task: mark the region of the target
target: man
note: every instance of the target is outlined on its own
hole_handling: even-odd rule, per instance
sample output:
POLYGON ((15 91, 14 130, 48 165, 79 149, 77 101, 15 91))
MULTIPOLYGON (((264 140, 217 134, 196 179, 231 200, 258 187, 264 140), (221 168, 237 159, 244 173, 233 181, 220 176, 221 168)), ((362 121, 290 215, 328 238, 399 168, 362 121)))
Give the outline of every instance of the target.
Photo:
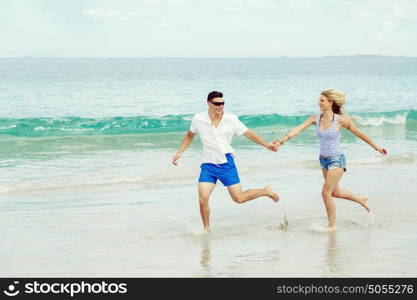
POLYGON ((204 229, 209 230, 209 217, 210 211, 208 203, 209 199, 218 179, 226 186, 231 197, 236 203, 242 203, 262 196, 266 196, 277 202, 279 199, 278 195, 269 185, 261 189, 250 189, 242 192, 239 176, 234 162, 233 155, 234 151, 230 144, 234 134, 241 135, 243 134, 252 141, 261 145, 272 151, 277 151, 276 145, 267 142, 255 132, 245 126, 235 115, 224 112, 224 105, 223 94, 216 91, 209 93, 207 98, 208 112, 198 113, 194 117, 189 130, 184 137, 183 141, 178 151, 172 158, 172 163, 177 166, 177 161, 192 142, 195 135, 198 132, 202 141, 204 153, 204 158, 199 179, 198 187, 200 210, 204 229))

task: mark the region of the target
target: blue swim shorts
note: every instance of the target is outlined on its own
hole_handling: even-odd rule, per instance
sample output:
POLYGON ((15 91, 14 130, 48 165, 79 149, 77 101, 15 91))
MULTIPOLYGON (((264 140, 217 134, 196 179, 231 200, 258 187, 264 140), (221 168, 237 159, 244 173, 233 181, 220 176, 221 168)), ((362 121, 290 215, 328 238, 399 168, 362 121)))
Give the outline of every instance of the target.
POLYGON ((210 182, 216 184, 218 178, 222 182, 224 186, 229 186, 240 183, 240 179, 238 173, 233 157, 230 153, 228 153, 225 155, 227 159, 227 163, 221 164, 203 163, 201 166, 201 171, 198 182, 210 182))
POLYGON ((333 169, 339 168, 343 168, 346 173, 346 159, 343 153, 339 155, 333 156, 321 156, 319 157, 321 168, 328 170, 333 169))

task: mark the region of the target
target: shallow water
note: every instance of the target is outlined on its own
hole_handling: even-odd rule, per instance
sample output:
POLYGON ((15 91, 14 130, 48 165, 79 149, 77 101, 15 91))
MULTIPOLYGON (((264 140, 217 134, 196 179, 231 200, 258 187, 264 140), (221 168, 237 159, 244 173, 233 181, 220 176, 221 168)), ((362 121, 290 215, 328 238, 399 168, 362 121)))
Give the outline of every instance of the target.
MULTIPOLYGON (((268 182, 278 189, 282 200, 278 205, 267 198, 262 198, 240 205, 233 203, 222 186, 217 187, 211 199, 212 231, 207 234, 202 231, 198 211, 195 178, 178 176, 176 180, 150 184, 126 183, 97 186, 81 186, 7 194, 2 196, 2 227, 0 231, 3 238, 1 250, 3 276, 112 276, 235 277, 309 277, 416 276, 416 263, 413 254, 417 249, 416 235, 417 205, 411 188, 415 182, 415 165, 400 162, 367 166, 353 166, 341 184, 370 197, 369 203, 374 213, 374 218, 358 205, 345 200, 337 200, 338 230, 334 233, 320 232, 326 222, 324 207, 320 198, 320 170, 310 168, 260 169, 240 174, 245 187, 259 187, 268 182), (289 224, 285 230, 281 228, 285 210, 289 224), (395 169, 401 176, 393 176, 395 169)), ((174 175, 186 173, 168 165, 174 175)), ((245 155, 256 155, 249 150, 241 153, 239 163, 245 155)))
POLYGON ((415 100, 417 96, 417 65, 415 60, 398 60, 391 59, 338 61, 343 66, 333 75, 328 73, 337 62, 323 59, 277 60, 167 60, 71 60, 60 59, 25 61, 0 59, 1 71, 7 71, 0 94, 0 216, 1 220, 0 277, 53 277, 57 276, 138 277, 416 277, 417 226, 417 122, 415 100), (281 201, 277 204, 265 197, 240 205, 234 203, 220 183, 211 197, 211 233, 202 231, 197 198, 197 181, 201 156, 201 143, 197 138, 175 168, 170 162, 194 113, 202 109, 206 93, 215 87, 227 91, 228 110, 240 115, 242 121, 270 141, 316 111, 316 94, 329 84, 349 92, 348 106, 360 128, 390 152, 386 158, 346 131, 342 136, 342 147, 347 158, 348 171, 342 178, 341 187, 369 197, 372 215, 353 202, 337 199, 337 231, 333 233, 322 232, 327 220, 320 194, 323 181, 318 162, 318 144, 313 127, 283 146, 278 153, 269 152, 243 137, 235 137, 236 160, 243 188, 255 188, 270 184, 280 193, 281 201), (212 63, 218 66, 205 73, 201 71, 212 63), (305 86, 305 94, 300 95, 299 86, 305 86))

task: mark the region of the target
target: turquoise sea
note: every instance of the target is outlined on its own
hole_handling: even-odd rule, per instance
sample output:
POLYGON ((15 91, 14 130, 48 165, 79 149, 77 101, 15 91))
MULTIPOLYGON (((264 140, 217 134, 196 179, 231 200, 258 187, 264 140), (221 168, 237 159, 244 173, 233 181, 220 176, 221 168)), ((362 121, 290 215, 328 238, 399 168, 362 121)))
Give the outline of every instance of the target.
POLYGON ((292 58, 0 58, 0 237, 0 277, 53 277, 57 276, 134 277, 417 277, 417 196, 417 58, 357 56, 350 57, 292 58), (207 110, 206 97, 211 90, 223 91, 226 104, 225 110, 238 115, 241 121, 268 140, 276 138, 317 112, 320 90, 334 88, 347 92, 345 111, 374 142, 388 149, 389 155, 384 157, 347 131, 342 132, 342 148, 347 158, 348 172, 342 177, 341 186, 368 197, 374 213, 368 214, 359 206, 346 200, 336 199, 338 230, 334 233, 320 232, 327 220, 321 197, 322 177, 318 161, 319 144, 313 127, 287 143, 276 153, 272 153, 242 137, 235 137, 233 143, 243 188, 253 188, 271 184, 281 195, 278 206, 265 197, 240 205, 233 203, 222 184, 218 185, 210 201, 212 231, 208 234, 202 233, 197 194, 197 181, 202 152, 198 137, 174 167, 171 158, 179 146, 194 113, 207 110), (284 217, 288 220, 288 228, 281 227, 284 217))

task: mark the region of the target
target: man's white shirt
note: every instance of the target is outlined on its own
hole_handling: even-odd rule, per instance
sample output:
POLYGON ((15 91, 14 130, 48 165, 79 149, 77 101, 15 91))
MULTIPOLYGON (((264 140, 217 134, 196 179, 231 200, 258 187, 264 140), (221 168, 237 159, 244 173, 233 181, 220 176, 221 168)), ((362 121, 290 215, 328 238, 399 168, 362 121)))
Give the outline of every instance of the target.
POLYGON ((211 120, 207 111, 206 112, 198 113, 194 116, 189 130, 194 133, 199 133, 203 146, 203 162, 205 163, 220 164, 228 162, 224 154, 230 153, 234 154, 234 150, 231 145, 232 139, 234 134, 241 135, 246 132, 248 128, 240 121, 236 115, 230 113, 224 112, 222 118, 217 127, 213 126, 211 120))

